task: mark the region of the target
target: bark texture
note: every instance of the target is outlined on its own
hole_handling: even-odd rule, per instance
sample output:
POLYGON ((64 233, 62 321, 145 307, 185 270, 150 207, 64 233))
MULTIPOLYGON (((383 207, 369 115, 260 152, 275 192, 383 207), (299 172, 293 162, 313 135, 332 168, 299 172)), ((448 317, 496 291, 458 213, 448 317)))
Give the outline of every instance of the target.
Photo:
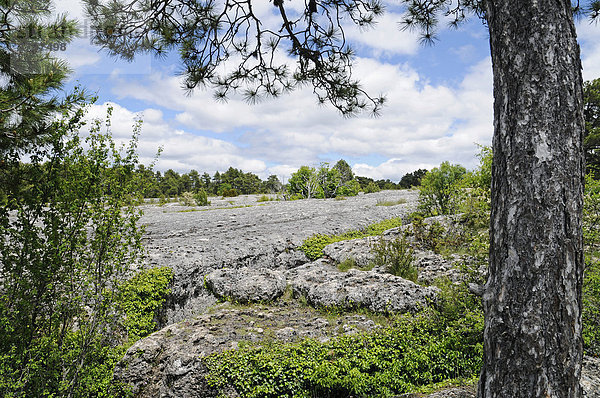
POLYGON ((584 266, 581 227, 581 221, 584 165, 582 147, 583 125, 581 63, 569 0, 486 0, 485 4, 490 36, 494 81, 494 125, 490 271, 483 298, 485 311, 484 362, 477 397, 551 397, 562 398, 583 396, 579 384, 582 357, 581 318, 581 290, 584 266))

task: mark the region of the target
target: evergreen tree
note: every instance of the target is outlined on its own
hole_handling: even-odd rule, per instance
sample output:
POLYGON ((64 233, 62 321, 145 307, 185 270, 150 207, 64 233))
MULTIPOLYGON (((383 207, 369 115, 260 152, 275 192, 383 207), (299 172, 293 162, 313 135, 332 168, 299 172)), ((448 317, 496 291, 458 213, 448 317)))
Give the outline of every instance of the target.
POLYGON ((16 146, 22 148, 38 141, 51 133, 52 119, 56 114, 70 110, 75 104, 83 104, 85 97, 84 93, 78 89, 66 96, 61 91, 62 86, 69 73, 68 65, 63 61, 52 56, 52 51, 64 50, 77 34, 76 22, 62 15, 52 20, 52 3, 45 0, 2 0, 0 4, 0 72, 3 80, 0 90, 0 153, 4 157, 10 148, 16 146))

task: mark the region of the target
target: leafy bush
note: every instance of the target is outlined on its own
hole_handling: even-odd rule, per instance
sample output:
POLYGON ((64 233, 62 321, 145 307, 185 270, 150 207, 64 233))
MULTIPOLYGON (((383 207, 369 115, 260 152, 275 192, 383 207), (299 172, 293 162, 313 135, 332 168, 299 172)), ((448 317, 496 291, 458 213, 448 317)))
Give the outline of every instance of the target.
POLYGON ((194 198, 194 194, 191 192, 186 192, 182 193, 180 200, 181 205, 186 206, 194 206, 195 202, 194 198))
POLYGON ((194 194, 193 198, 197 206, 210 206, 210 201, 208 201, 208 197, 207 193, 204 189, 200 189, 194 194))
POLYGON ((237 190, 233 188, 229 189, 227 189, 223 190, 222 195, 224 198, 227 197, 235 197, 239 196, 239 194, 237 190))
POLYGON ((260 347, 247 347, 210 356, 204 359, 209 371, 207 378, 209 385, 222 391, 232 388, 242 397, 343 397, 352 396, 363 397, 388 396, 415 391, 429 385, 444 381, 476 377, 481 366, 483 317, 471 316, 462 328, 457 328, 435 313, 425 313, 414 317, 406 316, 393 325, 370 334, 341 336, 324 343, 309 339, 298 343, 262 343, 260 347))
POLYGON ((386 271, 391 274, 416 282, 418 277, 418 269, 413 265, 414 259, 414 252, 404 237, 390 240, 380 238, 372 247, 371 251, 374 256, 374 264, 385 267, 386 271))
POLYGON ((373 193, 380 192, 381 190, 379 186, 374 182, 369 182, 365 188, 364 191, 364 193, 373 193))
POLYGON ((142 188, 133 172, 137 164, 136 139, 141 124, 136 125, 132 141, 122 149, 117 148, 110 135, 110 109, 107 116, 105 131, 100 121, 94 121, 84 144, 76 133, 84 127, 83 112, 79 109, 72 118, 59 120, 53 123, 47 144, 31 147, 25 154, 16 150, 3 160, 4 164, 0 176, 0 190, 6 193, 6 206, 0 209, 0 365, 0 397, 23 397, 63 396, 84 397, 105 395, 110 385, 113 365, 122 351, 120 337, 116 332, 121 315, 115 309, 117 298, 114 288, 140 261, 142 228, 137 225, 141 213, 134 205, 142 188), (15 185, 14 181, 29 183, 15 185))
POLYGON ((118 306, 125 316, 124 326, 127 332, 128 337, 131 343, 156 331, 157 324, 164 323, 159 312, 162 305, 170 291, 169 286, 173 277, 173 272, 171 268, 167 267, 161 267, 157 268, 153 268, 139 272, 134 277, 120 285, 118 306))
POLYGON ((448 162, 443 162, 439 168, 435 168, 430 171, 422 178, 421 182, 419 200, 419 208, 428 215, 454 214, 457 210, 461 201, 462 189, 461 182, 466 173, 466 169, 459 165, 453 165, 448 162))
POLYGON ((583 310, 582 314, 583 328, 584 349, 587 355, 600 357, 600 262, 591 259, 587 261, 584 275, 583 292, 583 310))
POLYGON ((415 241, 420 244, 423 248, 434 251, 434 252, 439 254, 444 243, 444 234, 446 233, 446 229, 437 221, 429 224, 425 223, 423 218, 417 215, 412 222, 412 231, 415 241))
POLYGON ((311 260, 315 260, 323 256, 323 248, 329 244, 343 240, 343 239, 337 236, 321 234, 316 234, 306 239, 300 247, 299 249, 304 252, 307 257, 311 260))

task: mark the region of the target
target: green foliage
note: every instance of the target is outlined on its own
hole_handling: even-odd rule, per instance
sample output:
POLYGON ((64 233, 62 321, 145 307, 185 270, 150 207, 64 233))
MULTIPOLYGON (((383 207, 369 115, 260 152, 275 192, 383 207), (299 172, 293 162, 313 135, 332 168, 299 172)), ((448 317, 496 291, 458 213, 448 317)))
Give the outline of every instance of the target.
POLYGON ((195 204, 194 195, 193 193, 188 191, 183 193, 180 198, 180 203, 184 206, 194 206, 195 204))
POLYGON ((31 147, 26 155, 14 150, 11 157, 5 159, 5 166, 0 174, 0 186, 6 194, 7 205, 0 209, 0 346, 0 395, 29 397, 60 396, 88 397, 108 394, 113 365, 120 351, 119 314, 115 309, 116 295, 114 288, 140 260, 142 229, 136 224, 141 214, 135 206, 141 188, 134 172, 137 163, 136 140, 140 125, 136 127, 133 140, 124 148, 117 148, 110 136, 110 109, 104 130, 100 121, 93 122, 84 144, 76 132, 83 128, 83 111, 79 110, 74 117, 62 119, 54 122, 47 144, 31 147), (29 161, 25 167, 21 159, 29 161))
POLYGON ((339 235, 333 235, 317 234, 310 237, 305 240, 299 249, 304 252, 309 259, 315 260, 323 256, 323 248, 329 244, 345 240, 355 239, 373 236, 381 235, 384 231, 401 226, 402 222, 400 218, 392 218, 375 223, 368 226, 362 230, 351 230, 339 235))
POLYGON ((343 240, 341 237, 332 235, 319 234, 315 234, 305 240, 299 249, 304 252, 307 257, 311 260, 315 260, 323 256, 323 248, 329 244, 343 240))
MULTIPOLYGON (((596 357, 600 357, 600 263, 596 257, 586 260, 586 267, 584 275, 583 292, 583 309, 582 313, 583 329, 582 333, 584 341, 584 349, 587 355, 591 355, 596 357)), ((594 256, 598 255, 597 251, 594 256)))
POLYGON ((54 117, 70 110, 72 106, 84 104, 86 98, 84 92, 77 88, 70 94, 66 95, 59 92, 70 72, 67 63, 54 57, 51 51, 66 50, 66 46, 78 35, 77 23, 64 15, 52 18, 53 1, 43 0, 0 1, 0 70, 2 74, 2 82, 0 90, 0 159, 4 159, 12 149, 19 148, 25 150, 28 145, 41 143, 45 138, 52 139, 54 117))
POLYGON ((491 185, 493 154, 491 148, 487 146, 479 146, 480 150, 478 157, 480 162, 476 170, 466 175, 464 180, 465 189, 463 201, 460 206, 460 211, 464 213, 464 221, 474 228, 484 229, 489 227, 491 203, 491 185))
POLYGON ((586 165, 586 174, 592 173, 596 178, 600 178, 600 78, 595 80, 585 82, 583 87, 584 91, 584 106, 585 128, 584 146, 586 165))
POLYGON ((360 189, 360 184, 354 178, 351 168, 344 160, 339 160, 335 166, 330 168, 328 163, 323 163, 317 168, 302 166, 291 176, 287 186, 288 193, 292 195, 300 195, 304 198, 334 198, 338 196, 353 196, 357 195, 360 189))
POLYGON ((364 189, 364 193, 375 193, 380 191, 381 190, 378 185, 374 182, 369 182, 364 189))
POLYGON ((235 197, 239 196, 239 194, 237 190, 233 188, 229 188, 231 189, 224 189, 221 194, 224 198, 227 197, 235 197))
POLYGON ((346 182, 338 188, 337 195, 340 196, 346 196, 344 197, 353 196, 357 196, 360 191, 360 184, 355 180, 351 180, 346 182))
POLYGON ((236 351, 230 351, 204 358, 209 371, 207 382, 213 387, 222 391, 231 387, 242 397, 370 397, 390 396, 419 390, 426 386, 444 381, 476 377, 481 365, 483 317, 470 316, 463 328, 456 328, 437 314, 431 312, 412 317, 406 316, 393 325, 370 334, 341 336, 322 343, 310 339, 295 344, 271 343, 262 343, 260 347, 244 347, 236 351))
POLYGON ((287 190, 292 196, 299 195, 303 198, 312 198, 321 196, 322 192, 319 188, 316 169, 306 166, 301 166, 296 172, 291 175, 287 185, 287 190))
POLYGON ((388 207, 389 206, 393 206, 401 204, 406 204, 407 202, 407 200, 403 198, 400 199, 391 201, 391 200, 386 201, 384 200, 379 200, 376 204, 376 206, 384 206, 388 207))
POLYGON ((426 223, 422 217, 416 216, 412 222, 412 233, 416 242, 425 249, 435 251, 433 252, 439 254, 444 243, 444 236, 447 231, 439 222, 426 223))
POLYGON ((208 197, 207 192, 203 189, 199 189, 193 196, 194 202, 195 200, 196 205, 201 206, 210 206, 210 201, 208 201, 208 197))
POLYGON ((423 177, 428 171, 425 169, 418 169, 418 170, 404 175, 399 182, 399 187, 406 189, 413 187, 417 187, 421 185, 421 181, 423 177))
POLYGON ((583 232, 585 245, 592 250, 596 250, 600 249, 600 181, 594 179, 592 175, 588 173, 585 180, 584 204, 583 213, 583 232))
POLYGON ((403 237, 390 240, 381 238, 371 247, 371 252, 374 256, 373 264, 385 267, 386 271, 391 274, 416 282, 418 277, 418 269, 413 265, 414 259, 414 252, 408 243, 405 237, 403 237))
POLYGON ((160 311, 162 305, 170 291, 169 286, 173 277, 173 272, 171 268, 167 267, 162 267, 158 268, 153 268, 139 272, 130 279, 119 286, 119 299, 117 304, 119 308, 126 316, 124 324, 130 344, 148 335, 156 330, 156 325, 162 323, 160 311))
POLYGON ((439 168, 435 168, 430 171, 422 178, 421 182, 419 200, 419 209, 428 215, 454 214, 458 210, 462 197, 462 180, 466 173, 465 168, 459 165, 453 165, 448 162, 443 162, 439 168))

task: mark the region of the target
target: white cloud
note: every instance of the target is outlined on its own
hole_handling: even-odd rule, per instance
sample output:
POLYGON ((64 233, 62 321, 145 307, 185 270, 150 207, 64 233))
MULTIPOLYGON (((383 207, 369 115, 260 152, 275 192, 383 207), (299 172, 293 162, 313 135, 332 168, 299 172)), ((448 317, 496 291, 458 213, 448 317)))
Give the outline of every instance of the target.
POLYGON ((225 104, 214 102, 209 91, 199 91, 188 97, 183 92, 178 78, 156 74, 142 82, 114 75, 113 89, 122 102, 131 99, 143 101, 151 106, 174 111, 176 116, 167 122, 162 114, 156 114, 151 137, 167 134, 173 163, 182 170, 186 164, 202 170, 208 167, 215 169, 232 166, 259 173, 287 174, 303 164, 315 164, 322 160, 334 162, 340 158, 359 158, 374 155, 395 161, 377 166, 356 165, 366 173, 397 180, 405 173, 426 165, 432 167, 446 160, 472 167, 474 163, 475 143, 490 144, 492 131, 491 61, 487 58, 471 68, 458 88, 431 85, 422 81, 417 73, 407 66, 382 63, 372 59, 361 59, 356 63, 355 74, 367 91, 374 93, 387 93, 388 104, 379 118, 362 117, 344 119, 330 106, 318 107, 310 90, 301 90, 276 100, 267 100, 252 107, 236 97, 225 104), (178 123, 185 127, 184 139, 176 140, 173 131, 178 123), (190 134, 216 133, 220 140, 190 134), (207 152, 208 142, 220 142, 221 146, 207 152))
POLYGON ((403 54, 414 55, 419 48, 418 33, 400 29, 398 22, 402 20, 402 15, 391 12, 387 12, 382 16, 378 17, 375 24, 372 27, 362 28, 356 25, 348 26, 345 32, 348 39, 354 43, 358 43, 359 48, 368 48, 375 57, 403 54))
POLYGON ((584 80, 591 80, 600 78, 600 25, 596 23, 590 23, 587 19, 582 19, 577 25, 577 32, 579 41, 581 46, 582 54, 583 76, 584 80))

